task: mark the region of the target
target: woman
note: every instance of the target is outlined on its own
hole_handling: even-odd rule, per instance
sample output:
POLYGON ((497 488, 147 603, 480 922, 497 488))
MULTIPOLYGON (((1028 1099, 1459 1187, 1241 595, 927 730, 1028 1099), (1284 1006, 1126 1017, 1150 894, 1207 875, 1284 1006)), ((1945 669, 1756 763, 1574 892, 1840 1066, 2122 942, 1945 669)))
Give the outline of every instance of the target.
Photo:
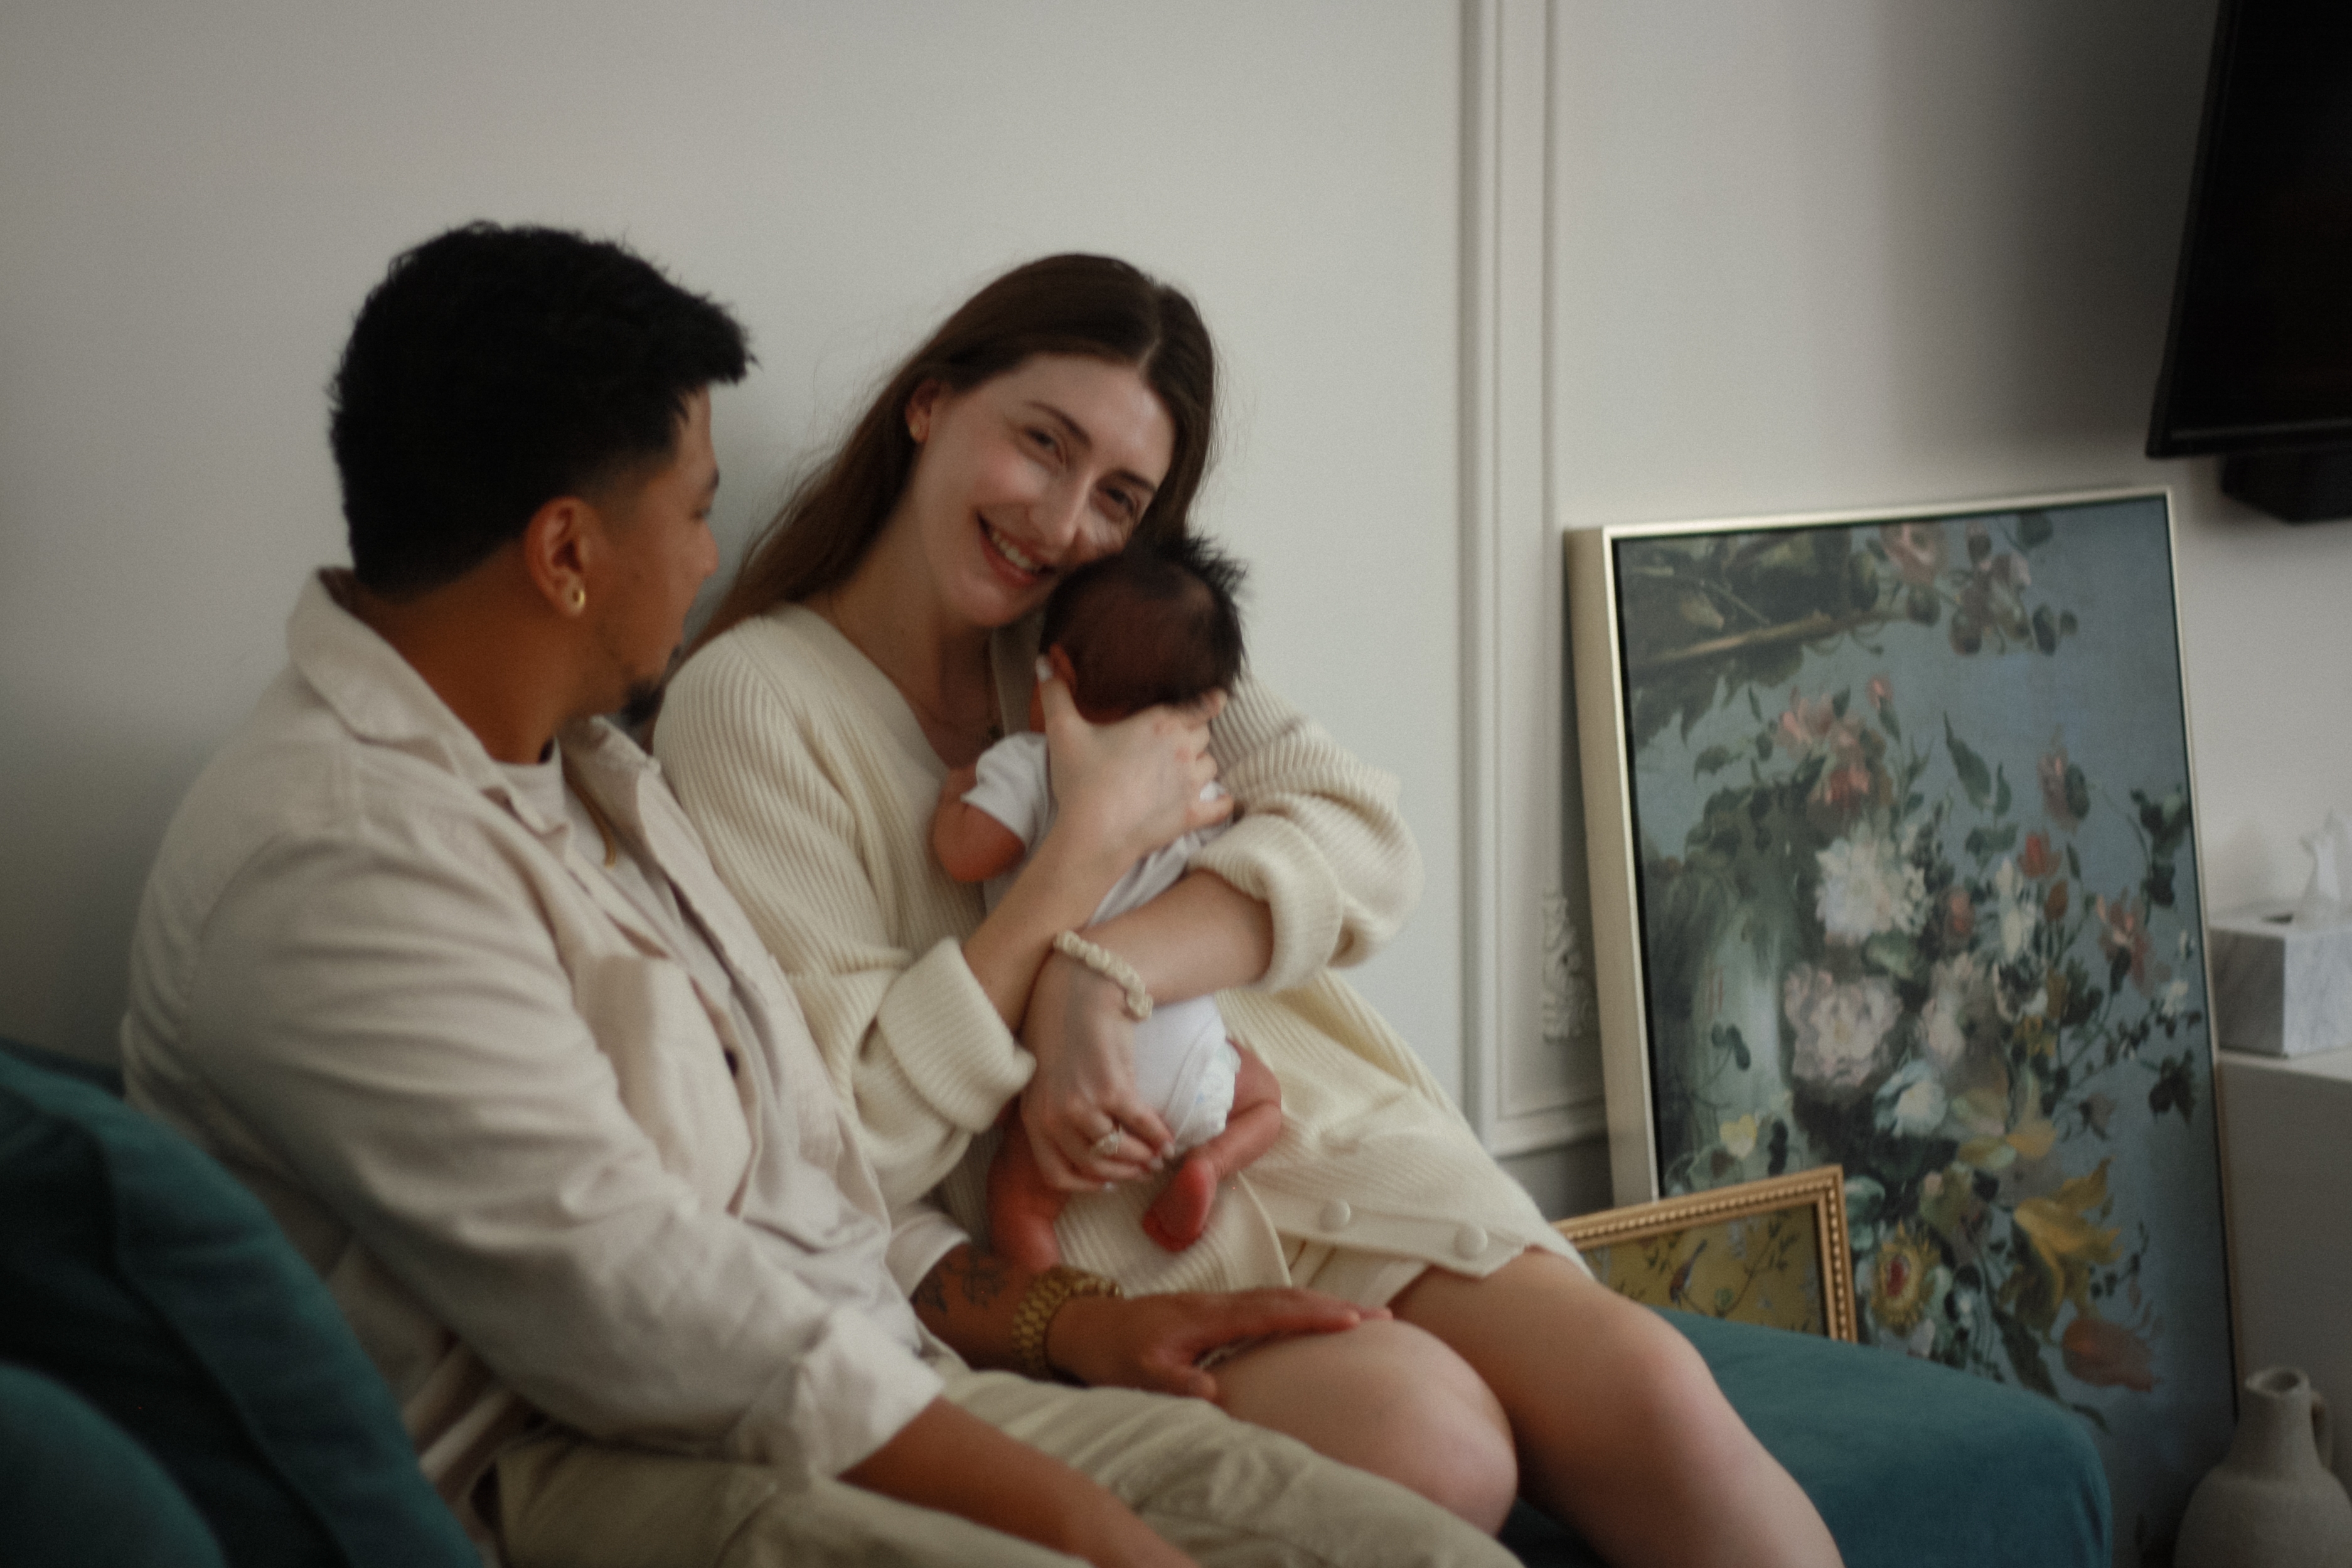
MULTIPOLYGON (((1060 1303, 1032 1367, 1210 1395, 1227 1409, 1412 1487, 1491 1531, 1517 1492, 1576 1523, 1612 1562, 1835 1562, 1835 1548, 1801 1492, 1738 1421, 1686 1341, 1592 1282, 1517 1186, 1489 1160, 1416 1057, 1328 969, 1362 958, 1394 929, 1417 890, 1419 863, 1393 804, 1394 787, 1246 676, 1219 712, 1152 710, 1114 726, 1087 726, 1057 683, 1045 694, 1060 817, 993 912, 931 861, 926 831, 941 781, 1028 707, 1036 612, 1058 575, 1143 533, 1180 532, 1206 465, 1214 410, 1209 338, 1183 296, 1111 259, 1059 256, 1014 270, 961 307, 891 378, 835 455, 806 482, 756 547, 668 697, 656 744, 673 783, 796 989, 839 1088, 853 1096, 899 1227, 892 1261, 928 1321, 970 1354, 972 1312, 1015 1296, 1050 1312, 1066 1283, 1016 1278, 968 1239, 983 1231, 988 1131, 1013 1095, 1040 1163, 1075 1198, 1058 1228, 1066 1259, 1141 1294, 1302 1285, 1385 1313, 1346 1332, 1222 1348, 1213 1377, 1188 1364, 1216 1333, 1138 1350, 1137 1303, 1083 1295, 1060 1303), (1160 1253, 1139 1228, 1168 1131, 1132 1092, 1122 962, 1158 1001, 1217 992, 1230 1023, 1279 1076, 1286 1122, 1283 1140, 1223 1195, 1206 1236, 1183 1253, 1160 1253), (1133 858, 1227 810, 1198 799, 1214 774, 1242 814, 1179 884, 1140 910, 1089 928, 1099 897, 1133 858), (1092 967, 1053 946, 1075 929, 1098 950, 1092 967)), ((1205 1321, 1216 1298, 1185 1298, 1205 1321)))

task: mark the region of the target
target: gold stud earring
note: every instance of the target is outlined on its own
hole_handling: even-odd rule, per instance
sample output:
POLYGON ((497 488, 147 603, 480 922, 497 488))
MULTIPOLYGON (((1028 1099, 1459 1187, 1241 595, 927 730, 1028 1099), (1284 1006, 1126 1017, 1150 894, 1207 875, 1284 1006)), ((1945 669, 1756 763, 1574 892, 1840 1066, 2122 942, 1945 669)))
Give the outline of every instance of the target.
POLYGON ((575 614, 583 611, 587 601, 587 597, 583 587, 575 584, 572 590, 568 601, 570 610, 575 614))

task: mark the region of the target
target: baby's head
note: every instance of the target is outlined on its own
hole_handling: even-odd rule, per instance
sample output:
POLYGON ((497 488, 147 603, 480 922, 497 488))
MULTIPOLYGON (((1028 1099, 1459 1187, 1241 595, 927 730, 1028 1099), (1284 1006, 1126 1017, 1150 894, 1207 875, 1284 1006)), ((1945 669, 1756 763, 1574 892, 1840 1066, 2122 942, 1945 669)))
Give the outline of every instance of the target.
POLYGON ((1050 657, 1060 653, 1078 710, 1093 723, 1110 722, 1155 705, 1189 703, 1232 685, 1241 671, 1244 653, 1236 597, 1245 572, 1240 564, 1194 536, 1153 540, 1138 538, 1120 551, 1081 567, 1057 586, 1044 610, 1039 646, 1050 657))

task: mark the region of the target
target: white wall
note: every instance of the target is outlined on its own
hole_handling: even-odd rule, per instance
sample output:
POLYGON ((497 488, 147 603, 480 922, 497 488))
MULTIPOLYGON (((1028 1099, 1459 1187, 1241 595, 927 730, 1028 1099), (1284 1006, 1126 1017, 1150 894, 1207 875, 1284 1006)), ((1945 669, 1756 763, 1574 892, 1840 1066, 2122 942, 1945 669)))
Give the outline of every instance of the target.
POLYGON ((2009 0, 1958 6, 1870 0, 1629 6, 1580 0, 1565 7, 1558 90, 1571 240, 1562 259, 1559 350, 1570 366, 1560 435, 1563 519, 1572 525, 1912 503, 2124 484, 2173 486, 2204 872, 2210 909, 2299 892, 2308 866, 2297 841, 2333 806, 2352 808, 2352 644, 2340 629, 2352 582, 2352 523, 2289 528, 2219 495, 2216 462, 2152 462, 2141 455, 2183 220, 2213 15, 2212 0, 2009 0))
POLYGON ((1117 251, 1192 289, 1225 350, 1228 445, 1204 517, 1255 565, 1252 632, 1260 671, 1360 753, 1401 774, 1431 877, 1421 912, 1363 986, 1449 1082, 1460 1058, 1455 558, 1459 14, 1450 0, 1378 5, 1190 0, 1183 7, 1038 0, 948 5, 907 0, 373 5, 222 0, 199 7, 47 0, 0 13, 0 1031, 87 1053, 110 1052, 136 892, 173 802, 281 662, 281 622, 305 568, 342 555, 320 393, 352 310, 394 251, 458 220, 534 220, 621 235, 741 313, 763 363, 749 384, 717 399, 722 542, 731 549, 769 510, 788 475, 882 367, 973 286, 1009 264, 1057 248, 1117 251))

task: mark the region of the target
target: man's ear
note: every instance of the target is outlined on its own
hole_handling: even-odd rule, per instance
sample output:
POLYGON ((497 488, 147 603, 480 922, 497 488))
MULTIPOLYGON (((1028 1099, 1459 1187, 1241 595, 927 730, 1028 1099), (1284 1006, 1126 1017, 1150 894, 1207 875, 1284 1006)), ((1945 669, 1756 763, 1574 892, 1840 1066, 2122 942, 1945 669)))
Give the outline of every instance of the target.
POLYGON ((525 572, 535 590, 556 612, 571 619, 586 610, 589 577, 603 538, 594 507, 582 497, 565 496, 548 500, 531 516, 519 541, 525 572))

